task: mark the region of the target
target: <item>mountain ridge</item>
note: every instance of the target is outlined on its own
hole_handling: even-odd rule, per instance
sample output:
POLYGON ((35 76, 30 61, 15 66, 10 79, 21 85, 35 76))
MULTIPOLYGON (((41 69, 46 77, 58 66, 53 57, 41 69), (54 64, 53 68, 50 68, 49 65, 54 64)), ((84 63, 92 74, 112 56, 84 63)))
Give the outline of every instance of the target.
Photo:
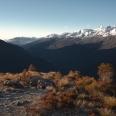
POLYGON ((24 47, 28 52, 37 56, 40 56, 46 59, 52 63, 58 68, 61 73, 66 74, 71 70, 76 70, 80 71, 84 75, 94 76, 97 77, 97 69, 98 67, 102 62, 107 63, 111 63, 114 67, 116 70, 116 60, 115 62, 116 54, 116 36, 113 36, 109 35, 111 36, 101 37, 102 36, 96 37, 89 37, 86 39, 77 39, 73 38, 73 39, 60 38, 50 39, 48 37, 47 41, 39 41, 39 39, 37 44, 37 41, 24 46, 24 47))
POLYGON ((64 38, 67 39, 84 39, 90 37, 102 37, 100 36, 105 37, 113 35, 116 35, 116 27, 114 26, 109 26, 105 27, 101 26, 99 28, 95 29, 83 29, 76 32, 69 33, 69 32, 64 33, 60 34, 51 34, 44 37, 37 38, 33 37, 32 38, 30 37, 16 37, 12 39, 6 40, 6 42, 14 44, 21 46, 32 42, 41 41, 41 42, 48 41, 49 39, 53 40, 51 39, 57 39, 55 38, 60 39, 64 38))
POLYGON ((78 37, 83 39, 83 38, 95 36, 101 36, 105 37, 111 35, 116 35, 116 27, 114 26, 109 26, 105 27, 101 26, 99 28, 95 29, 83 29, 76 32, 71 33, 65 32, 67 33, 57 34, 51 34, 46 36, 45 38, 72 38, 70 37, 74 38, 78 38, 78 37))

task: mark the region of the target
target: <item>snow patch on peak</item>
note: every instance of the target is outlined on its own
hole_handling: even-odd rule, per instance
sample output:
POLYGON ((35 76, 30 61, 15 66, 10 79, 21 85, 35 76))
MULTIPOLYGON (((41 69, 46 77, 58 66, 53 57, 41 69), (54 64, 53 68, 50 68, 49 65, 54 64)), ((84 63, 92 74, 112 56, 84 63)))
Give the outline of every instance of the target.
POLYGON ((44 38, 54 38, 58 37, 58 34, 51 34, 49 35, 48 35, 44 38))
POLYGON ((105 27, 103 26, 98 27, 100 28, 94 29, 83 29, 76 32, 70 33, 67 32, 65 33, 57 35, 59 34, 52 34, 45 37, 46 38, 83 38, 81 39, 88 37, 97 36, 101 36, 105 37, 111 35, 116 35, 116 26, 111 26, 109 25, 105 27))

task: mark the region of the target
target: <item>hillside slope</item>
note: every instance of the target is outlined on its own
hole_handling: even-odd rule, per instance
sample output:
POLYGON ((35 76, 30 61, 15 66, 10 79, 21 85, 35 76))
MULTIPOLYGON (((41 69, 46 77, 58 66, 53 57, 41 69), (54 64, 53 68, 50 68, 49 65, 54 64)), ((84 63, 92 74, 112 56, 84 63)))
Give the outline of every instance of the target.
POLYGON ((87 75, 93 76, 97 76, 97 72, 98 68, 97 68, 102 62, 106 63, 110 63, 113 64, 113 65, 116 70, 116 36, 99 37, 93 36, 95 37, 90 37, 85 39, 73 38, 68 39, 64 38, 58 39, 59 38, 51 39, 46 40, 48 41, 43 41, 33 42, 24 46, 25 49, 30 53, 35 55, 40 56, 48 60, 52 63, 64 74, 68 73, 71 70, 78 70, 82 72, 82 74, 87 75))
POLYGON ((0 40, 0 72, 19 72, 26 68, 27 70, 30 64, 32 64, 36 67, 38 71, 46 71, 44 72, 48 71, 46 72, 53 70, 55 70, 55 67, 53 65, 42 58, 33 56, 34 55, 31 55, 28 53, 22 48, 18 46, 4 42, 5 41, 0 40))

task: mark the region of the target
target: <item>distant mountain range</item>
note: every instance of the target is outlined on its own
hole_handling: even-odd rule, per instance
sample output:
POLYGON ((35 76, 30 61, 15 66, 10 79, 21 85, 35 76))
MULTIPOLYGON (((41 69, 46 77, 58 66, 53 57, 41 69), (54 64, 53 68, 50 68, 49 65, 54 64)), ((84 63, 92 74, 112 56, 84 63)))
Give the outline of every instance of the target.
POLYGON ((30 43, 26 44, 22 46, 26 51, 33 55, 38 56, 36 57, 41 57, 52 63, 55 67, 57 67, 60 72, 61 70, 61 73, 66 74, 71 70, 78 70, 84 75, 94 76, 97 77, 97 73, 98 67, 102 62, 107 63, 111 63, 114 67, 116 70, 116 27, 112 27, 110 26, 104 27, 102 26, 97 29, 84 29, 77 32, 69 33, 64 33, 60 35, 56 34, 52 34, 42 38, 37 39, 37 40, 30 43))
POLYGON ((33 38, 27 37, 18 37, 11 39, 7 40, 6 42, 14 44, 19 45, 19 46, 27 44, 32 42, 38 40, 42 42, 43 41, 45 41, 49 39, 60 38, 68 38, 66 39, 71 38, 82 39, 95 36, 96 38, 96 36, 100 36, 105 37, 111 35, 116 35, 116 27, 114 26, 109 26, 105 27, 101 26, 99 28, 95 29, 83 29, 77 32, 70 33, 68 32, 61 34, 52 34, 48 35, 45 37, 38 38, 32 37, 33 38))
POLYGON ((28 53, 22 48, 18 46, 4 42, 5 41, 0 40, 0 72, 20 72, 24 70, 22 69, 28 69, 29 65, 32 64, 35 66, 38 71, 48 72, 49 71, 55 70, 55 68, 52 64, 48 62, 44 59, 43 58, 34 56, 28 53))
POLYGON ((33 38, 27 37, 15 37, 15 38, 7 40, 5 41, 8 43, 10 43, 21 46, 22 45, 24 45, 31 42, 38 40, 40 38, 31 37, 33 38))
POLYGON ((116 35, 116 27, 114 26, 115 27, 109 26, 105 27, 101 26, 99 28, 95 29, 83 29, 77 32, 69 33, 64 33, 60 35, 56 34, 52 34, 45 37, 46 38, 78 38, 78 37, 82 39, 88 37, 97 36, 101 36, 105 37, 111 35, 116 35))

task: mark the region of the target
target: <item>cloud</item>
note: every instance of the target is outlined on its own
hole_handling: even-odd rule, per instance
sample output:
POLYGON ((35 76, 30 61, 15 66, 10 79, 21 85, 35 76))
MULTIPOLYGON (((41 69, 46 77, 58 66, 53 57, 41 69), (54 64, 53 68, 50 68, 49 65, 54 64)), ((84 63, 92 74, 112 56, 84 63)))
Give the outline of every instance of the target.
POLYGON ((87 27, 90 27, 90 25, 87 25, 87 27))
POLYGON ((64 29, 67 29, 68 27, 69 26, 65 26, 64 29))

